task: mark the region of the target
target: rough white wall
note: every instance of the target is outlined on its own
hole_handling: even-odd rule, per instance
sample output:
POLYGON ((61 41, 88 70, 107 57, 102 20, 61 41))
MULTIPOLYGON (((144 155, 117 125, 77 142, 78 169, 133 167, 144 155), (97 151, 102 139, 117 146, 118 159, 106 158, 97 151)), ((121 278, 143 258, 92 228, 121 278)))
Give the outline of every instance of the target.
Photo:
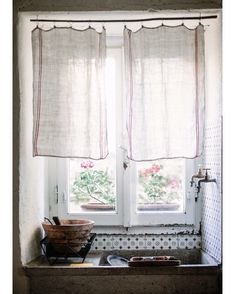
POLYGON ((19 54, 20 98, 20 152, 19 171, 20 175, 19 180, 19 226, 20 234, 21 260, 23 264, 26 263, 36 257, 40 254, 39 245, 39 241, 41 238, 41 222, 44 216, 44 171, 43 158, 32 158, 32 125, 33 119, 32 108, 32 64, 31 41, 31 33, 24 19, 20 17, 19 30, 19 54))

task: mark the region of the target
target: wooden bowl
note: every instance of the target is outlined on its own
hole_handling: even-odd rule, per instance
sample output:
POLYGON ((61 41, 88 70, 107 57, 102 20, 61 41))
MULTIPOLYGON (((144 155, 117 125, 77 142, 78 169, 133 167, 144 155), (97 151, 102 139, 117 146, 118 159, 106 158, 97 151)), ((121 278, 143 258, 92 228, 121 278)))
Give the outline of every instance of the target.
POLYGON ((60 220, 61 225, 52 225, 46 221, 42 223, 43 228, 49 240, 53 245, 55 249, 59 252, 64 252, 69 246, 74 252, 79 252, 82 247, 88 239, 91 231, 94 225, 94 221, 85 219, 75 220, 64 220, 60 220))

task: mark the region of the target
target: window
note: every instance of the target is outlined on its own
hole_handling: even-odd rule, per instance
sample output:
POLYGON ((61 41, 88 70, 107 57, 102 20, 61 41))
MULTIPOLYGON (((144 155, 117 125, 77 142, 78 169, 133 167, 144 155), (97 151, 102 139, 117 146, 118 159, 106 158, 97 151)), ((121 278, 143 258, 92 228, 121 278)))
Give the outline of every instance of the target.
POLYGON ((74 218, 78 217, 93 219, 98 226, 122 226, 126 227, 137 226, 148 226, 170 224, 195 224, 195 201, 189 190, 190 177, 193 173, 198 160, 178 159, 139 162, 129 161, 126 156, 124 131, 125 127, 124 120, 125 109, 123 83, 124 76, 123 69, 123 49, 122 38, 116 37, 108 37, 107 42, 106 85, 108 138, 109 154, 105 160, 72 159, 48 159, 51 178, 50 183, 50 191, 52 196, 50 200, 50 216, 57 215, 62 218, 74 218))

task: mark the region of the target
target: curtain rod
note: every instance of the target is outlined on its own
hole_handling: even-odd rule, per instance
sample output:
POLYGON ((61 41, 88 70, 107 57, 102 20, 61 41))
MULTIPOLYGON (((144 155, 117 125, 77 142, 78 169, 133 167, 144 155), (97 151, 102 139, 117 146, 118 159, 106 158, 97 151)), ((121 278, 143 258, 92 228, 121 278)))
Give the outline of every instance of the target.
POLYGON ((209 16, 187 17, 161 17, 155 18, 135 19, 119 19, 113 20, 109 19, 99 20, 101 19, 87 20, 71 20, 63 19, 65 20, 57 19, 30 19, 30 21, 35 22, 78 22, 82 23, 86 22, 96 22, 100 23, 109 22, 111 23, 118 22, 116 23, 121 22, 125 23, 128 22, 141 22, 145 21, 168 20, 196 20, 209 19, 213 19, 217 18, 217 15, 209 15, 209 16))

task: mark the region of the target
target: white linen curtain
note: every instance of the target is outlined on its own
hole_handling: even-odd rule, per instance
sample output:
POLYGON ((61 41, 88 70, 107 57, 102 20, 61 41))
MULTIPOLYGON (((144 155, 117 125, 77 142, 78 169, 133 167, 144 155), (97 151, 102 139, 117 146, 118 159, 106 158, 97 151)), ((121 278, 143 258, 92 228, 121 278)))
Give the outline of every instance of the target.
POLYGON ((100 34, 91 28, 84 30, 77 30, 70 28, 55 28, 46 31, 39 28, 35 28, 32 33, 33 65, 33 119, 34 123, 33 134, 33 156, 40 156, 71 157, 81 157, 86 158, 101 159, 107 157, 106 112, 106 107, 104 91, 104 79, 106 50, 105 39, 105 29, 100 34))
POLYGON ((135 33, 125 27, 124 32, 124 42, 126 73, 127 111, 128 155, 130 159, 138 161, 159 159, 164 158, 175 158, 179 157, 192 158, 199 156, 202 151, 204 111, 204 29, 202 25, 198 25, 195 29, 189 29, 184 26, 171 27, 163 26, 155 28, 147 28, 143 27, 135 33))

